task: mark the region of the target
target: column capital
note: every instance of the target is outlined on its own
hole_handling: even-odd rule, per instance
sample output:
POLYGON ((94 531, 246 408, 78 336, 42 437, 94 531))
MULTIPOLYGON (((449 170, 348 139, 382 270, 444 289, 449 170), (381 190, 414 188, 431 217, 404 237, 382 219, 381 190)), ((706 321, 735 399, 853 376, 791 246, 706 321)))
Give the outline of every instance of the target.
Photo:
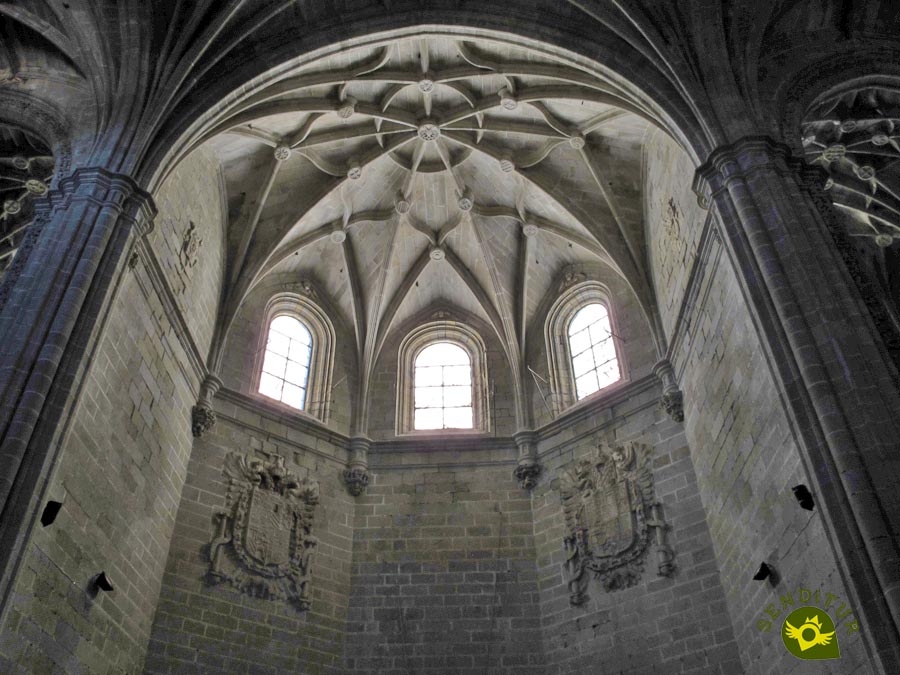
POLYGON ((749 175, 762 168, 774 169, 781 172, 795 171, 806 163, 795 158, 789 146, 768 136, 745 136, 729 144, 721 146, 712 151, 704 163, 696 170, 692 186, 701 207, 708 208, 716 194, 726 188, 733 179, 744 179, 749 175))
POLYGON ((153 227, 153 220, 157 213, 156 205, 151 195, 141 187, 130 175, 113 172, 101 167, 83 167, 60 179, 56 189, 48 194, 48 202, 51 210, 77 201, 90 201, 105 208, 114 208, 136 228, 138 236, 145 236, 151 232, 153 227))

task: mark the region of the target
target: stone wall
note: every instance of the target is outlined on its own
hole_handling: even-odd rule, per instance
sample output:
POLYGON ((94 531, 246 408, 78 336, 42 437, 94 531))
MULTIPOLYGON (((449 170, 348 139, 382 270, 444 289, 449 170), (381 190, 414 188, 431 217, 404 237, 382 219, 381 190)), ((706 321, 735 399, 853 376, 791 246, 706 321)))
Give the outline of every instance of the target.
POLYGON ((818 511, 802 511, 790 489, 794 484, 812 484, 803 466, 751 316, 713 220, 696 206, 696 200, 683 176, 693 173, 686 155, 661 133, 655 131, 645 146, 645 188, 654 201, 645 203, 648 249, 672 364, 685 397, 685 432, 723 586, 731 623, 746 673, 869 672, 860 633, 846 633, 855 618, 850 615, 841 620, 838 633, 842 657, 839 662, 818 662, 813 670, 785 650, 780 635, 785 608, 796 602, 800 587, 841 598, 829 610, 833 619, 842 602, 850 604, 818 511), (777 586, 751 579, 763 560, 776 568, 781 578, 777 586), (681 169, 662 172, 662 167, 671 165, 681 169))
POLYGON ((354 524, 353 574, 345 653, 347 673, 390 675, 421 673, 473 675, 477 673, 542 674, 546 672, 542 649, 530 497, 513 479, 516 449, 508 442, 470 442, 450 440, 442 443, 410 442, 381 444, 371 452, 372 480, 365 496, 359 497, 354 524))
POLYGON ((304 427, 304 419, 286 421, 265 404, 259 405, 241 397, 227 395, 216 400, 218 425, 194 444, 171 547, 145 669, 147 675, 178 673, 221 675, 300 673, 341 673, 340 660, 350 587, 353 502, 343 486, 340 473, 346 461, 345 441, 313 427, 304 427), (224 583, 213 584, 210 575, 209 545, 216 531, 215 512, 224 510, 228 482, 223 470, 228 453, 237 452, 262 461, 280 455, 290 470, 319 481, 321 500, 316 509, 312 533, 318 542, 311 565, 311 608, 305 613, 289 602, 253 597, 224 583))
MULTIPOLYGON (((36 525, 15 583, 14 600, 0 635, 0 673, 77 673, 133 675, 142 668, 191 447, 190 409, 197 396, 203 359, 194 346, 210 334, 218 296, 219 258, 198 260, 196 268, 204 272, 185 277, 182 294, 174 293, 176 261, 156 237, 143 246, 133 268, 122 263, 122 278, 76 401, 48 491, 50 498, 64 503, 56 522, 46 528, 36 525), (92 577, 104 570, 116 590, 98 594, 90 588, 92 577), (175 310, 180 295, 195 314, 188 327, 175 310)), ((215 247, 219 216, 215 181, 197 186, 191 214, 215 247)), ((173 199, 169 213, 178 218, 179 200, 173 199)), ((172 178, 177 183, 181 171, 192 170, 188 162, 172 178)))
POLYGON ((636 381, 623 390, 609 394, 569 420, 546 427, 538 449, 545 469, 534 495, 534 527, 541 600, 542 632, 549 666, 545 673, 571 674, 605 672, 628 673, 702 673, 731 675, 742 671, 727 611, 724 593, 688 447, 681 426, 669 420, 660 409, 658 385, 653 377, 636 381), (561 496, 561 474, 581 458, 592 456, 599 441, 619 442, 637 441, 651 447, 654 491, 669 529, 666 534, 667 544, 674 550, 676 571, 672 577, 659 576, 656 546, 648 550, 638 585, 608 593, 593 579, 588 588, 589 601, 580 606, 571 606, 563 566, 566 556, 562 542, 567 532, 561 496))
POLYGON ((838 621, 835 611, 849 599, 826 535, 819 510, 801 510, 790 488, 798 484, 811 485, 788 425, 750 315, 718 236, 711 232, 699 258, 705 270, 688 297, 694 298, 678 341, 675 362, 685 397, 685 432, 690 445, 703 504, 706 511, 736 639, 740 645, 742 662, 748 673, 802 673, 813 672, 784 649, 779 633, 784 619, 782 598, 803 588, 830 593, 842 600, 828 609, 838 625, 841 661, 816 663, 816 673, 870 672, 860 633, 847 633, 854 616, 838 621), (751 579, 763 560, 775 567, 781 576, 777 586, 751 579), (770 630, 759 630, 759 621, 770 622, 770 630))

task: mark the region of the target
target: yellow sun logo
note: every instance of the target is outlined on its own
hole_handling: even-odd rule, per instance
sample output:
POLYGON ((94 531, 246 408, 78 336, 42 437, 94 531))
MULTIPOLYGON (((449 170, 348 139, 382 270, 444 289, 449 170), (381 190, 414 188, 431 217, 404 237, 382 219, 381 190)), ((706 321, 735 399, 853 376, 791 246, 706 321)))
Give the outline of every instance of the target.
POLYGON ((803 659, 818 659, 839 658, 839 654, 834 625, 828 614, 814 607, 803 607, 794 611, 785 619, 783 627, 783 641, 788 650, 794 655, 803 659))

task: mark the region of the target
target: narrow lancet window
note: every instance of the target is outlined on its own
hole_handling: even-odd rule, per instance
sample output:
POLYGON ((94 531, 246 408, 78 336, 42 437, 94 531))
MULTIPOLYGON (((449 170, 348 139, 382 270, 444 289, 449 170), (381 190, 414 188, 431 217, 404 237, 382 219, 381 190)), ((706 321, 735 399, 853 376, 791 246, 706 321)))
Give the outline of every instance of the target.
POLYGON ((439 342, 424 348, 415 359, 414 374, 414 430, 473 429, 472 372, 471 359, 464 349, 451 343, 439 342))
POLYGON ((270 324, 259 386, 259 393, 301 410, 305 409, 312 347, 312 339, 310 331, 302 322, 291 316, 281 315, 273 319, 270 324))
POLYGON ((584 306, 576 313, 569 325, 568 335, 577 399, 580 400, 618 381, 621 376, 615 349, 609 316, 607 310, 602 304, 596 303, 584 306))

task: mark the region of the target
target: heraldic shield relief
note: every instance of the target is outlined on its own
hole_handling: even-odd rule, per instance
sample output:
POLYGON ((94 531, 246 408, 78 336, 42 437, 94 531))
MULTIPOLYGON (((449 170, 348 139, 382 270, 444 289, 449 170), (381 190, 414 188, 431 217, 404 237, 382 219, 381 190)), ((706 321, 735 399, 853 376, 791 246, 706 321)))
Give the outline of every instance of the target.
POLYGON ((309 608, 310 559, 317 542, 311 533, 315 507, 319 499, 318 482, 300 478, 285 468, 283 457, 274 456, 268 463, 236 453, 229 453, 224 469, 229 485, 225 511, 216 514, 217 523, 216 532, 210 546, 210 578, 214 583, 227 582, 250 595, 290 601, 302 611, 309 608))
POLYGON ((565 568, 571 604, 580 605, 586 601, 588 582, 592 573, 608 592, 633 586, 639 582, 646 551, 655 543, 658 559, 658 575, 670 576, 674 573, 673 552, 665 543, 665 531, 668 527, 661 518, 660 505, 654 498, 652 475, 649 465, 652 451, 648 446, 633 442, 612 445, 604 443, 587 458, 581 459, 560 476, 560 489, 568 533, 564 541, 567 554, 565 568), (651 540, 651 529, 655 535, 651 540))

